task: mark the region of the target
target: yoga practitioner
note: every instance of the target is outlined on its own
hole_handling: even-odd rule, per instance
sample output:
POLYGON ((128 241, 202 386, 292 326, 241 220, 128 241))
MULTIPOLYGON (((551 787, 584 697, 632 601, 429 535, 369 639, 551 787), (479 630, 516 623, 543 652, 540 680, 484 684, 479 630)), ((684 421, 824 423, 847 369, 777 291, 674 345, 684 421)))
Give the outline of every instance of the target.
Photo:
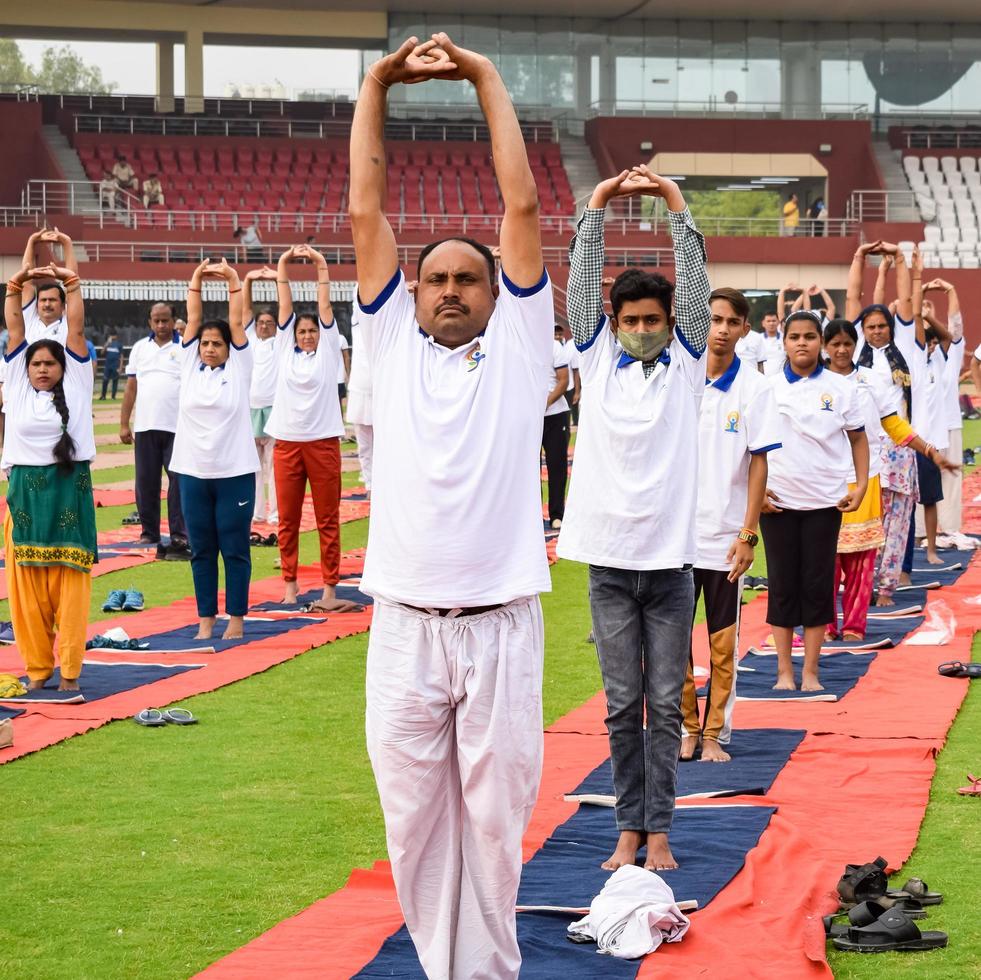
POLYGON ((769 376, 777 373, 782 369, 785 358, 780 327, 782 323, 782 318, 778 319, 777 314, 771 310, 764 313, 761 320, 763 345, 766 361, 764 365, 764 375, 769 376))
POLYGON ((582 393, 580 419, 569 499, 556 551, 561 557, 589 564, 589 599, 595 640, 606 693, 619 840, 615 851, 602 867, 612 870, 635 861, 639 849, 647 845, 645 868, 656 870, 677 867, 669 845, 682 726, 681 699, 689 656, 694 597, 692 566, 697 556, 695 529, 699 406, 705 384, 705 349, 710 317, 704 243, 677 184, 640 166, 598 183, 579 223, 572 250, 568 306, 570 324, 581 358, 582 393), (604 213, 610 199, 643 194, 665 200, 674 244, 676 283, 635 268, 618 275, 611 289, 612 318, 603 309, 604 213))
POLYGON ((337 390, 338 365, 340 360, 339 336, 330 300, 330 279, 325 257, 305 243, 289 249, 279 257, 277 275, 280 320, 275 341, 279 372, 273 408, 265 429, 275 439, 274 466, 279 514, 279 543, 282 576, 285 583, 284 604, 297 603, 297 572, 300 525, 308 478, 318 530, 323 591, 321 597, 310 604, 311 611, 340 612, 356 610, 358 604, 336 598, 340 564, 340 526, 339 517, 341 482, 340 437, 344 430, 337 390), (316 268, 318 282, 318 315, 294 313, 288 266, 292 258, 308 259, 316 268))
POLYGON ((0 468, 9 480, 4 528, 6 569, 11 618, 18 648, 26 664, 30 689, 41 689, 54 672, 54 643, 57 635, 61 677, 59 691, 77 691, 83 663, 91 588, 91 569, 97 558, 95 513, 90 466, 96 454, 92 413, 93 379, 84 332, 84 309, 78 275, 69 268, 51 265, 29 269, 26 265, 6 283, 5 318, 9 336, 4 389, 6 432, 0 468), (47 337, 28 343, 21 303, 25 282, 45 283, 57 279, 65 297, 66 347, 47 337))
POLYGON ((553 341, 553 356, 551 378, 547 392, 542 441, 547 475, 548 495, 548 520, 551 527, 556 530, 561 527, 564 514, 566 488, 568 476, 568 453, 570 438, 570 420, 571 414, 565 395, 570 382, 569 356, 559 339, 553 341))
POLYGON ((819 658, 826 627, 835 618, 833 588, 838 536, 843 514, 858 510, 868 488, 869 444, 864 429, 865 419, 853 385, 821 366, 822 339, 819 314, 802 310, 788 317, 783 329, 787 359, 782 373, 767 380, 774 392, 779 420, 781 449, 769 461, 768 487, 761 520, 769 579, 767 621, 772 628, 778 657, 777 690, 796 690, 792 659, 793 630, 799 625, 804 627, 804 660, 801 691, 820 691, 819 658), (849 489, 850 459, 854 467, 855 484, 849 489))
MULTIPOLYGON (((844 514, 838 538, 838 552, 832 593, 835 600, 835 614, 826 629, 826 639, 864 641, 868 609, 871 601, 876 556, 885 539, 882 521, 882 496, 880 488, 880 475, 888 450, 886 442, 898 447, 908 447, 927 456, 945 470, 952 465, 941 452, 921 439, 901 416, 903 390, 869 367, 855 366, 854 358, 858 337, 856 329, 850 319, 832 319, 824 330, 824 345, 828 369, 833 373, 844 377, 853 385, 864 415, 870 455, 868 488, 858 510, 844 514), (839 632, 837 613, 838 586, 844 582, 842 601, 843 622, 839 632)), ((849 488, 854 488, 856 479, 854 469, 849 478, 849 488)))
POLYGON ((198 639, 211 639, 218 612, 218 561, 220 552, 225 569, 225 606, 230 621, 223 635, 225 639, 242 638, 251 576, 250 530, 259 462, 252 433, 249 400, 253 355, 243 326, 242 288, 236 271, 223 259, 217 265, 205 260, 195 270, 188 288, 187 325, 183 334, 179 415, 171 465, 173 471, 180 474, 191 552, 191 564, 199 622, 198 639), (227 282, 229 297, 229 320, 214 319, 203 322, 201 292, 203 278, 218 278, 227 282))
MULTIPOLYGON (((66 297, 63 285, 57 280, 52 279, 36 282, 26 281, 21 297, 26 339, 29 345, 40 339, 51 339, 65 347, 68 332, 68 328, 65 318, 66 297)), ((78 268, 71 238, 56 228, 39 230, 30 236, 26 245, 22 261, 22 267, 31 268, 50 264, 66 268, 77 276, 78 268), (35 250, 39 242, 48 245, 51 256, 47 263, 36 261, 35 250), (55 244, 62 245, 63 257, 60 263, 56 263, 52 250, 55 244)))
POLYGON ((739 358, 741 363, 746 364, 759 373, 764 373, 767 356, 762 335, 754 330, 750 321, 746 318, 742 335, 736 344, 734 355, 739 358))
POLYGON ((346 411, 347 421, 352 425, 358 449, 358 454, 362 481, 370 498, 372 479, 373 436, 372 419, 371 373, 368 355, 360 341, 358 306, 354 304, 351 320, 351 362, 346 411))
POLYGON ((378 785, 398 898, 424 970, 429 978, 517 978, 521 961, 516 936, 515 905, 522 860, 521 841, 538 794, 543 746, 541 692, 544 637, 539 593, 550 589, 542 525, 540 458, 542 423, 552 361, 554 320, 551 287, 542 258, 537 189, 514 108, 493 62, 438 35, 420 45, 415 38, 369 68, 358 99, 352 127, 350 205, 359 283, 358 346, 370 357, 374 442, 371 521, 362 588, 376 598, 367 661, 367 745, 378 785), (504 205, 499 275, 488 247, 458 237, 426 246, 419 257, 415 297, 406 288, 392 229, 386 217, 386 156, 383 134, 387 93, 390 86, 439 78, 472 82, 490 132, 492 155, 504 205))
POLYGON ((256 280, 275 281, 278 273, 268 266, 261 269, 248 271, 243 282, 243 318, 246 322, 246 330, 253 352, 253 372, 250 390, 250 408, 253 434, 261 468, 256 477, 256 494, 253 521, 278 524, 278 516, 273 459, 275 440, 266 430, 275 397, 279 368, 279 359, 276 354, 277 316, 271 309, 264 308, 253 314, 252 286, 256 280))
POLYGON ((127 380, 120 412, 120 441, 124 444, 135 444, 135 489, 136 505, 142 528, 140 543, 157 544, 157 558, 184 560, 190 559, 182 502, 180 479, 171 466, 175 435, 178 424, 182 357, 173 304, 159 301, 151 307, 149 317, 150 333, 131 347, 126 371, 127 380), (161 543, 161 492, 163 471, 168 476, 167 509, 170 543, 166 548, 161 543))
POLYGON ((701 761, 725 762, 731 759, 723 747, 730 742, 732 709, 735 701, 740 609, 744 574, 753 564, 759 518, 767 481, 767 453, 781 448, 772 388, 752 363, 744 364, 734 352, 750 313, 749 303, 740 291, 721 287, 710 295, 711 324, 707 341, 706 382, 701 404, 698 441, 697 559, 694 568, 695 602, 703 593, 711 659, 704 721, 699 720, 693 662, 689 662, 682 703, 684 728, 679 758, 690 761, 701 747, 701 761))

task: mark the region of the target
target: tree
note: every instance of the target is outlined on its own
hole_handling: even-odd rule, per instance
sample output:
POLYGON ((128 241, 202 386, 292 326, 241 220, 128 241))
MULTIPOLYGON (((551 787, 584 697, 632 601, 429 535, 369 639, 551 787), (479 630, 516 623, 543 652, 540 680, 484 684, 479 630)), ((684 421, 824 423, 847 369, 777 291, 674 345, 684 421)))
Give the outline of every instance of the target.
POLYGON ((116 83, 106 83, 98 66, 88 65, 70 46, 46 47, 43 52, 40 67, 36 69, 26 63, 16 41, 0 38, 0 83, 18 85, 36 85, 42 92, 63 93, 108 94, 116 88, 116 83))

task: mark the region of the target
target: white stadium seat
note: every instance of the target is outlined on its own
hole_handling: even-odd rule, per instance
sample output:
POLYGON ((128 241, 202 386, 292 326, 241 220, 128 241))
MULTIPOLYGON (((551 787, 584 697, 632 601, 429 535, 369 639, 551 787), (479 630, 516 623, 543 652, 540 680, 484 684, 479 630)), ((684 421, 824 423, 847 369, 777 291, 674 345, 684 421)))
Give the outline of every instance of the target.
POLYGON ((925 268, 935 269, 940 267, 940 262, 938 253, 931 249, 922 253, 923 261, 925 268))
POLYGON ((952 251, 948 252, 941 251, 939 254, 941 268, 950 269, 960 268, 960 263, 955 252, 952 251))
POLYGON ((962 254, 960 258, 961 262, 961 267, 967 269, 976 269, 981 267, 981 263, 979 263, 978 254, 975 252, 962 254))
POLYGON ((921 172, 920 158, 916 156, 911 155, 903 157, 903 166, 907 173, 921 172))
POLYGON ((970 174, 976 174, 978 171, 977 163, 977 158, 970 156, 962 156, 960 159, 960 169, 965 175, 970 174))
POLYGON ((935 173, 939 171, 939 162, 938 158, 930 156, 924 156, 921 160, 923 170, 928 173, 935 173))
POLYGON ((924 240, 931 245, 934 245, 940 242, 942 237, 940 228, 935 225, 926 225, 924 228, 924 240))
POLYGON ((940 159, 940 168, 946 173, 957 172, 958 168, 958 158, 951 156, 945 156, 940 159))

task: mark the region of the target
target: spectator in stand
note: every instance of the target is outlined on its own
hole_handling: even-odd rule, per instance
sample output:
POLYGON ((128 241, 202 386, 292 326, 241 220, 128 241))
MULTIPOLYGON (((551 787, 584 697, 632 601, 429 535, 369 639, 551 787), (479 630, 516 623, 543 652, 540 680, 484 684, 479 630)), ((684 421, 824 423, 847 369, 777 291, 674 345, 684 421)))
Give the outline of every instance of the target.
POLYGON ((792 193, 783 207, 782 232, 783 236, 793 236, 797 234, 800 218, 798 199, 797 195, 792 193))
POLYGON ((105 170, 102 179, 99 183, 99 187, 100 205, 115 210, 116 202, 117 183, 112 171, 105 170))
POLYGON ((244 248, 246 260, 250 262, 261 262, 264 258, 264 251, 262 247, 262 241, 255 223, 250 225, 236 228, 233 232, 233 238, 244 248))
POLYGON ((762 333, 762 345, 766 359, 763 370, 765 375, 770 376, 781 370, 785 357, 780 327, 781 321, 773 310, 764 313, 761 321, 762 333))
POLYGON ((157 173, 151 173, 147 179, 143 182, 143 199, 144 207, 148 208, 152 205, 158 205, 165 208, 165 197, 159 177, 157 173))
POLYGON ((825 221, 827 217, 827 212, 823 198, 819 196, 811 205, 808 209, 807 213, 809 233, 814 236, 819 237, 823 236, 825 232, 825 221))
POLYGON ((117 398, 119 375, 123 350, 123 345, 114 331, 109 333, 103 352, 103 382, 100 400, 105 400, 110 381, 112 385, 112 399, 117 398))
POLYGON ((134 171, 125 156, 119 155, 116 160, 112 170, 112 175, 115 181, 117 190, 122 190, 126 192, 139 192, 139 182, 134 171))
POLYGON ((180 338, 175 329, 174 310, 170 303, 158 302, 150 310, 150 335, 132 346, 127 366, 127 380, 120 416, 120 439, 123 444, 135 443, 136 503, 142 527, 141 543, 157 545, 157 557, 173 560, 190 559, 182 507, 179 477, 171 469, 171 459, 178 419, 181 378, 181 357, 180 338), (167 500, 170 546, 166 548, 161 543, 160 512, 162 473, 165 469, 169 482, 167 500), (134 406, 136 410, 135 423, 130 427, 134 406))

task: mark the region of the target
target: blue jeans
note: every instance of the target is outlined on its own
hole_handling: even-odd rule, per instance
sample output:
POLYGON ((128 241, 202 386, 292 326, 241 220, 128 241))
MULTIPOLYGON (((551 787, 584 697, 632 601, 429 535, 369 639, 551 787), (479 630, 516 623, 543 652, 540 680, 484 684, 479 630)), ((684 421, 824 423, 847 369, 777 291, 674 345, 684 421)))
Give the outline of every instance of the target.
POLYGON ((203 479, 181 474, 180 481, 183 509, 191 553, 191 567, 199 617, 213 617, 218 615, 218 557, 220 552, 225 568, 225 601, 227 615, 243 616, 247 613, 251 568, 250 535, 255 496, 255 473, 248 473, 239 476, 217 479, 203 479))
POLYGON ((675 569, 636 571, 589 565, 589 594, 594 634, 608 706, 607 726, 610 742, 618 829, 651 833, 668 833, 672 822, 682 721, 681 700, 687 670, 694 603, 694 586, 691 566, 675 569))

